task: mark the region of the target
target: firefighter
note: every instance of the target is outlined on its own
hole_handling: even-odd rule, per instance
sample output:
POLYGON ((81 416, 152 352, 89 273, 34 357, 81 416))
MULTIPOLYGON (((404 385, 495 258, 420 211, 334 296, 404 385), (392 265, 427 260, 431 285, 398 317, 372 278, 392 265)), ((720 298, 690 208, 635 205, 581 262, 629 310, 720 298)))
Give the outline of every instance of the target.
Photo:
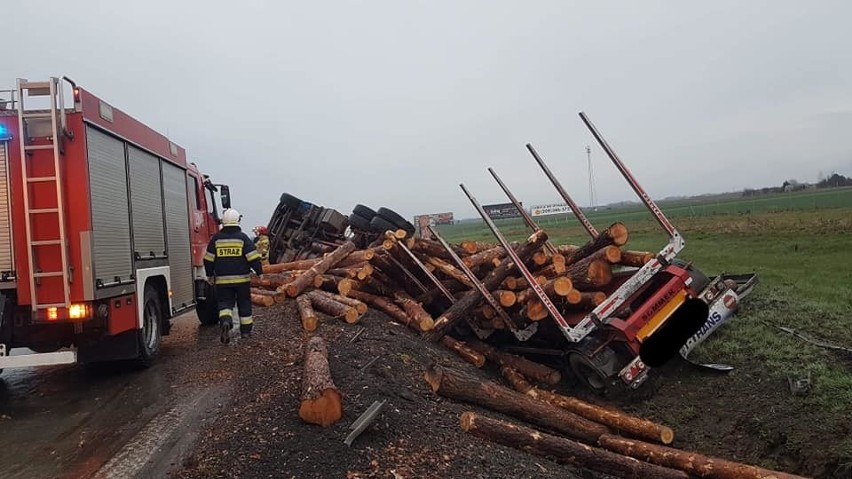
POLYGON ((228 209, 223 212, 222 221, 222 229, 211 238, 204 257, 206 274, 211 285, 215 283, 219 314, 222 343, 228 343, 230 339, 230 331, 233 327, 232 314, 235 302, 239 313, 241 337, 246 338, 250 337, 253 325, 250 291, 250 274, 252 270, 257 274, 262 274, 261 257, 251 240, 240 228, 241 215, 236 209, 228 209))
POLYGON ((266 226, 260 225, 254 228, 253 231, 255 235, 254 242, 257 250, 261 256, 261 261, 263 265, 269 265, 269 239, 266 226))

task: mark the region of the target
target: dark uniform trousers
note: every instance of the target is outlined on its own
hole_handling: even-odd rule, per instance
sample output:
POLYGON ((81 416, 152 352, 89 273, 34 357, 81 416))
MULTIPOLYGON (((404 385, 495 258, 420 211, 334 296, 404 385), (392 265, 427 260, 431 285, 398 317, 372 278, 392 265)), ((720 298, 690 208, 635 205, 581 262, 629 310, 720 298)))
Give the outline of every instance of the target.
POLYGON ((262 273, 261 255, 257 251, 251 240, 237 227, 226 227, 211 238, 205 257, 205 267, 208 277, 214 277, 219 314, 220 325, 233 326, 233 311, 235 304, 239 312, 241 333, 250 333, 253 327, 252 310, 250 291, 250 274, 252 270, 258 274, 262 273))

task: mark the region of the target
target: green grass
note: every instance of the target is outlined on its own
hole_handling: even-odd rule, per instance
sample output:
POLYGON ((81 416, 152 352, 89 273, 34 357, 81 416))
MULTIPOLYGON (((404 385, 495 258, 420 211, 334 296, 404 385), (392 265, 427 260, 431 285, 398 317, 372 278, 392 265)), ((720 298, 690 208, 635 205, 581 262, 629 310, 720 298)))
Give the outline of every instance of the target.
MULTIPOLYGON (((734 375, 713 383, 715 387, 730 387, 730 394, 770 394, 785 416, 801 414, 799 422, 783 431, 789 448, 801 447, 804 455, 820 441, 820 453, 841 464, 852 461, 852 435, 842 432, 850 423, 852 411, 852 356, 811 345, 778 329, 783 325, 832 343, 852 347, 852 188, 825 192, 769 197, 762 200, 719 202, 709 205, 691 205, 692 211, 712 211, 716 214, 682 214, 686 206, 669 206, 671 218, 687 242, 680 257, 690 260, 709 275, 724 272, 757 272, 760 281, 736 318, 726 324, 696 350, 695 357, 734 364, 738 369, 734 375), (798 377, 810 373, 815 388, 806 396, 792 396, 786 388, 788 374, 798 377), (827 441, 818 436, 826 427, 833 436, 827 441), (744 376, 761 381, 762 385, 744 384, 744 376)), ((600 229, 615 221, 623 221, 631 231, 628 249, 658 251, 665 243, 665 237, 646 213, 626 211, 623 215, 595 213, 590 217, 600 229)), ((555 244, 581 244, 589 238, 575 221, 560 220, 543 226, 555 244)), ((442 229, 448 240, 472 239, 494 241, 490 232, 480 223, 447 226, 442 229)), ((513 240, 530 234, 518 220, 503 220, 500 228, 513 240)), ((700 403, 687 403, 678 411, 671 412, 673 420, 686 425, 693 420, 688 411, 702 408, 700 403)), ((779 421, 778 412, 767 411, 743 422, 759 421, 761 434, 772 432, 765 422, 779 421)), ((707 395, 716 394, 708 385, 707 395)), ((700 381, 690 387, 704 387, 700 381)))

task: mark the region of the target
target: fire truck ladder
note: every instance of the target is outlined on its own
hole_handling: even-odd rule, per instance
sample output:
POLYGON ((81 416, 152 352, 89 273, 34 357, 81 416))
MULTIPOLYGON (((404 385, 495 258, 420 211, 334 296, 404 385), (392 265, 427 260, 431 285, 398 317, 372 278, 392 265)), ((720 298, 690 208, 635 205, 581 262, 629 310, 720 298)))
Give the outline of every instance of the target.
POLYGON ((31 82, 25 79, 18 79, 17 83, 19 132, 21 157, 21 171, 24 188, 25 227, 27 243, 29 247, 28 255, 30 298, 33 311, 70 306, 70 279, 65 224, 60 157, 60 143, 67 130, 62 89, 59 78, 53 77, 48 81, 40 82, 31 82), (62 277, 64 302, 39 303, 36 289, 39 279, 49 277, 62 277), (30 161, 35 150, 53 150, 53 176, 30 176, 30 161), (35 209, 31 207, 34 201, 32 189, 33 183, 48 183, 54 185, 57 199, 55 207, 35 209), (42 271, 37 264, 37 250, 47 246, 58 246, 61 253, 61 269, 53 271, 42 271), (56 238, 33 240, 33 219, 37 216, 56 218, 59 234, 56 238), (49 121, 51 128, 47 143, 31 144, 28 127, 32 123, 49 121), (48 111, 35 109, 27 110, 24 103, 26 96, 49 96, 51 106, 48 111))

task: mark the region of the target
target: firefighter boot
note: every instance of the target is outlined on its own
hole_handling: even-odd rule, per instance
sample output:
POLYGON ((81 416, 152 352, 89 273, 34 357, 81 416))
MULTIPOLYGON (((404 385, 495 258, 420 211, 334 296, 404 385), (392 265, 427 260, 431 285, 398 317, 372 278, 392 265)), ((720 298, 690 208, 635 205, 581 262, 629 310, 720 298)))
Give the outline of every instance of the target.
POLYGON ((220 312, 220 327, 221 332, 220 337, 220 341, 224 344, 228 344, 230 341, 230 332, 233 328, 233 323, 232 318, 229 311, 227 311, 227 314, 221 314, 225 312, 220 312))
POLYGON ((253 320, 251 316, 246 317, 240 317, 240 331, 242 339, 248 339, 251 337, 251 333, 253 326, 253 320))

